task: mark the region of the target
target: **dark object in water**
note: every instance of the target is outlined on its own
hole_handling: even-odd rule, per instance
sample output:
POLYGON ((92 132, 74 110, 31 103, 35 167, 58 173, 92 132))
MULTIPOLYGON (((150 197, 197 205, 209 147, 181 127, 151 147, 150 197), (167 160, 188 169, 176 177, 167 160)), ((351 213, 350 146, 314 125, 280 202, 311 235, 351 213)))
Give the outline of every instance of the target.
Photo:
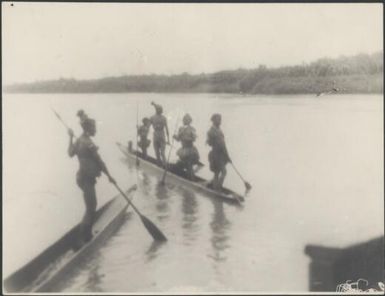
MULTIPOLYGON (((335 292, 338 286, 347 282, 358 282, 359 278, 367 281, 367 285, 359 289, 366 290, 371 288, 378 289, 378 283, 384 281, 384 236, 362 243, 345 248, 336 248, 312 245, 307 245, 304 253, 311 257, 312 261, 309 267, 310 276, 309 277, 309 287, 310 291, 320 291, 324 292, 331 291, 335 292)), ((365 281, 360 281, 362 285, 365 281)))

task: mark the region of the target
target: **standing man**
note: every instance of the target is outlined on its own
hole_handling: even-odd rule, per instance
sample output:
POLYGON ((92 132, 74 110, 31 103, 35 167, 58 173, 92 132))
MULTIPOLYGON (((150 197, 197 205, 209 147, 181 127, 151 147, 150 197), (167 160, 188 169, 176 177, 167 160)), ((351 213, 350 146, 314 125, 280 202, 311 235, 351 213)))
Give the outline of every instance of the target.
POLYGON ((207 144, 211 146, 211 150, 209 153, 208 157, 210 165, 210 169, 214 174, 213 181, 212 179, 211 184, 214 190, 221 190, 227 173, 226 168, 226 164, 231 161, 226 146, 223 132, 220 128, 221 122, 221 114, 213 114, 211 118, 212 123, 211 127, 207 133, 207 144))
POLYGON ((97 202, 95 188, 96 180, 101 174, 101 172, 105 173, 111 183, 116 184, 115 181, 109 173, 105 164, 98 153, 98 147, 93 142, 91 138, 96 135, 96 125, 95 120, 88 117, 83 110, 79 110, 77 114, 80 119, 80 124, 83 130, 82 135, 73 143, 74 133, 70 128, 68 131, 70 139, 68 150, 69 157, 72 157, 76 155, 79 161, 79 169, 76 175, 76 180, 78 185, 82 191, 86 209, 84 216, 80 225, 78 241, 75 244, 75 249, 79 249, 82 245, 92 239, 92 227, 95 217, 97 202))
POLYGON ((166 145, 165 130, 167 135, 167 143, 169 143, 169 133, 166 116, 162 115, 163 111, 162 106, 151 102, 154 107, 156 112, 150 119, 152 126, 154 130, 153 137, 153 145, 155 152, 155 154, 159 164, 164 166, 166 165, 165 148, 166 145))

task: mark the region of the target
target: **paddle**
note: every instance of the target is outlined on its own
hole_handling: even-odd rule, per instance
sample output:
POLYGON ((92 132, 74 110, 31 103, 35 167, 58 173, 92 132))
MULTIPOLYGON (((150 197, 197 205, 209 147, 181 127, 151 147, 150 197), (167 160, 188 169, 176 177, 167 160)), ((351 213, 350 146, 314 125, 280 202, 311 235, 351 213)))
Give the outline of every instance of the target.
MULTIPOLYGON (((155 240, 162 241, 167 241, 167 239, 163 233, 159 230, 155 224, 139 212, 139 211, 115 182, 114 185, 132 207, 135 211, 140 217, 143 224, 147 230, 155 240)), ((56 116, 63 124, 67 129, 70 129, 57 112, 52 108, 51 108, 53 112, 54 112, 56 116)), ((135 183, 134 187, 133 185, 130 190, 136 190, 137 186, 135 183)))
MULTIPOLYGON (((169 165, 169 163, 170 157, 174 142, 174 136, 172 138, 172 142, 170 148, 167 161, 165 168, 160 185, 165 185, 165 181, 169 165)), ((175 135, 178 126, 179 116, 178 114, 175 127, 173 136, 174 135, 175 135)))
POLYGON ((235 166, 232 162, 230 162, 232 166, 236 172, 242 180, 244 183, 246 190, 247 193, 252 187, 250 183, 244 180, 244 179, 239 172, 235 166))

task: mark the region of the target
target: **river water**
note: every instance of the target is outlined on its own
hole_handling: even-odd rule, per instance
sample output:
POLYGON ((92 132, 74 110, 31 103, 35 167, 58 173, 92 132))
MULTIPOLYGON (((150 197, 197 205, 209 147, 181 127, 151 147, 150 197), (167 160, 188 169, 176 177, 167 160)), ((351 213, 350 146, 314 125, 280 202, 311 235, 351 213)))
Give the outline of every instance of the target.
MULTIPOLYGON (((80 191, 75 182, 77 161, 66 156, 68 137, 65 129, 52 113, 51 107, 57 110, 65 121, 79 134, 80 130, 76 113, 81 107, 98 122, 98 132, 95 139, 102 157, 120 186, 126 188, 135 183, 139 186, 134 198, 135 205, 167 235, 168 243, 156 246, 136 215, 130 210, 123 225, 114 236, 88 260, 65 278, 59 290, 65 292, 272 292, 303 292, 308 290, 308 266, 310 259, 303 253, 306 244, 318 244, 335 247, 342 247, 383 235, 383 97, 377 95, 299 96, 255 96, 200 94, 4 94, 3 101, 3 275, 7 276, 61 236, 81 219, 84 208, 80 191), (207 163, 208 148, 205 144, 205 134, 209 127, 211 114, 218 111, 223 117, 222 126, 233 162, 244 177, 253 187, 242 208, 223 203, 168 181, 166 187, 159 187, 157 174, 128 167, 115 143, 134 139, 137 107, 140 119, 153 113, 152 100, 162 104, 172 132, 185 112, 191 113, 198 135, 197 146, 206 165, 200 174, 208 179, 211 175, 207 163)), ((97 189, 99 206, 117 194, 115 188, 103 177, 98 180, 97 189)), ((243 183, 229 165, 225 185, 241 194, 244 190, 243 183)), ((176 160, 173 152, 170 159, 176 160)))

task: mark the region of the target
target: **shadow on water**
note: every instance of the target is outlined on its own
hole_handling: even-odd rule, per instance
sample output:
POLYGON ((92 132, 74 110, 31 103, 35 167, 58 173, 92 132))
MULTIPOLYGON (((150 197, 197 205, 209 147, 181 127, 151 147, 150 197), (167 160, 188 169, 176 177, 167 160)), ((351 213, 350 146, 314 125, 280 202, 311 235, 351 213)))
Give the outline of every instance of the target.
POLYGON ((212 254, 207 255, 212 259, 213 259, 215 264, 213 268, 217 269, 217 263, 225 262, 227 258, 225 254, 226 249, 230 247, 229 243, 229 238, 228 232, 231 226, 231 222, 227 218, 225 214, 224 208, 224 204, 217 200, 212 200, 214 208, 214 211, 212 215, 212 220, 210 224, 210 227, 212 231, 212 235, 210 239, 212 247, 212 254))

